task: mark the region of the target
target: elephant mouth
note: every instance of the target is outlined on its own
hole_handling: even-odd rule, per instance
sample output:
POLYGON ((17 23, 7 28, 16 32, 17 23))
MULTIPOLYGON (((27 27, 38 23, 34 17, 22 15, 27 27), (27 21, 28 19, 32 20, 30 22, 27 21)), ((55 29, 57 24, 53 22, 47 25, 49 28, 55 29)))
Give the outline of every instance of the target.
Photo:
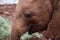
POLYGON ((34 30, 33 30, 35 26, 36 25, 32 23, 32 24, 29 25, 28 33, 30 34, 34 33, 34 30))
POLYGON ((29 26, 28 33, 31 34, 37 32, 41 32, 42 34, 43 31, 47 30, 47 26, 46 25, 44 26, 33 23, 32 22, 29 26))

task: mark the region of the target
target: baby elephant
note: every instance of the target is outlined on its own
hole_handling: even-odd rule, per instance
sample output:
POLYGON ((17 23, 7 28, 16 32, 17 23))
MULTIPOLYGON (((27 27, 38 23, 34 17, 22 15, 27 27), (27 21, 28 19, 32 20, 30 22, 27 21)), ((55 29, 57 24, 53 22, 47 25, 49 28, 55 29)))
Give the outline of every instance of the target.
MULTIPOLYGON (((14 15, 12 23, 11 32, 10 40, 20 40, 20 37, 25 33, 28 31, 29 35, 30 34, 37 32, 41 33, 45 36, 47 40, 50 38, 53 40, 60 40, 60 9, 59 11, 60 7, 60 0, 19 0, 19 2, 16 8, 16 11, 14 15), (44 33, 44 31, 45 31, 45 32, 44 33)), ((38 39, 37 38, 37 40, 38 40, 38 39)), ((44 40, 45 40, 45 39, 44 38, 44 40)))

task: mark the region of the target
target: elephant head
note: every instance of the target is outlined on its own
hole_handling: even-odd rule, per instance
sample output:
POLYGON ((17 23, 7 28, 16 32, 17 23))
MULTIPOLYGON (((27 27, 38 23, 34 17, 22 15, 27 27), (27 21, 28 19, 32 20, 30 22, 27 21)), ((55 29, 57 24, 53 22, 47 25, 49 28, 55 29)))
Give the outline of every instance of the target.
POLYGON ((16 12, 14 14, 13 21, 12 21, 11 34, 11 40, 19 40, 21 36, 22 35, 26 32, 28 31, 30 35, 31 34, 37 32, 42 32, 47 29, 47 26, 51 18, 51 11, 52 9, 51 5, 50 0, 19 0, 19 2, 16 8, 16 12))

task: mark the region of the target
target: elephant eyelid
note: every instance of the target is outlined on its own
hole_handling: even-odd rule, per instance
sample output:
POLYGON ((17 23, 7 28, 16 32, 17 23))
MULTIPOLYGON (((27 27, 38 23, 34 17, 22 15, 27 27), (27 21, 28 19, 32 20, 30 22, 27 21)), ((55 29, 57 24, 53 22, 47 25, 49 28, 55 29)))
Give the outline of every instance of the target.
POLYGON ((37 1, 38 0, 32 0, 31 2, 33 3, 37 1))

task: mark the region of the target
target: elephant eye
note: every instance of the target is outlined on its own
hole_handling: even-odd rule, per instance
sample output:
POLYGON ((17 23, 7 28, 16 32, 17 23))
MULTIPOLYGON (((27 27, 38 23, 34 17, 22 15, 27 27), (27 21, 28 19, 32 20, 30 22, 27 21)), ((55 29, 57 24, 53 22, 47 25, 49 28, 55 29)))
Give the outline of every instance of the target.
POLYGON ((31 12, 33 11, 28 11, 24 13, 24 17, 27 18, 31 18, 33 13, 31 12))
POLYGON ((37 7, 40 9, 43 7, 41 6, 37 7))

